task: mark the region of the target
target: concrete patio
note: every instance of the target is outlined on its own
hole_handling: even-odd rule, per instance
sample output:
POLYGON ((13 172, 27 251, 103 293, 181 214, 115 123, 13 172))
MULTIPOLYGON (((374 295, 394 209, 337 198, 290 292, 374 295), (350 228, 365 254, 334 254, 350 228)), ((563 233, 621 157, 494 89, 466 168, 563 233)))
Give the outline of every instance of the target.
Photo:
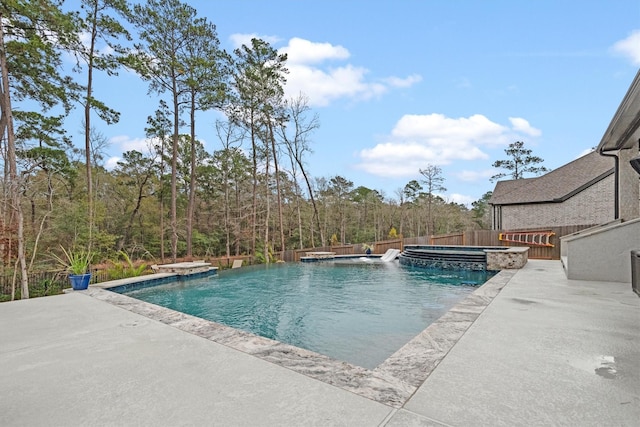
POLYGON ((532 260, 514 275, 484 309, 416 391, 399 405, 391 406, 194 334, 93 297, 85 291, 50 297, 0 304, 0 426, 138 425, 305 426, 416 426, 523 425, 640 426, 640 300, 625 283, 566 280, 560 261, 532 260))

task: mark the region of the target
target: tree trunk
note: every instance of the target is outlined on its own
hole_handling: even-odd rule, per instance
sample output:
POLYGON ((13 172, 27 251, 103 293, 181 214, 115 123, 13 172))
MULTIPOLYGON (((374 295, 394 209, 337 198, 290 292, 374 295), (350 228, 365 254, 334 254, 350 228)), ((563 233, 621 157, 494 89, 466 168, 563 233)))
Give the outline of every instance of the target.
POLYGON ((172 171, 171 176, 171 217, 170 221, 171 227, 171 256, 172 262, 176 262, 177 256, 177 243, 178 239, 177 224, 177 158, 179 134, 179 104, 177 96, 177 89, 175 86, 175 79, 174 81, 173 99, 174 115, 174 130, 172 148, 172 162, 171 167, 172 171))
POLYGON ((142 204, 144 187, 147 181, 147 178, 145 178, 138 188, 138 195, 137 199, 136 204, 129 218, 126 226, 124 232, 123 236, 119 243, 117 247, 118 252, 122 250, 129 239, 131 235, 131 232, 135 218, 139 211, 142 204))
POLYGON ((270 210, 270 197, 269 174, 269 162, 268 143, 264 145, 266 149, 265 158, 265 174, 266 178, 265 189, 265 202, 266 206, 265 213, 265 222, 264 245, 264 253, 265 263, 268 264, 270 263, 269 249, 269 232, 270 210))
POLYGON ((280 185, 279 168, 278 164, 276 148, 275 143, 275 139, 272 125, 271 120, 268 121, 269 133, 269 137, 271 141, 272 149, 273 153, 274 165, 276 180, 276 189, 278 209, 279 220, 280 234, 280 241, 282 254, 284 254, 285 248, 284 226, 283 219, 283 214, 280 185))
POLYGON ((53 212, 53 198, 54 192, 52 182, 52 174, 47 172, 47 210, 43 216, 40 222, 38 230, 35 234, 35 238, 32 252, 31 257, 28 268, 28 270, 31 270, 35 261, 38 250, 39 241, 43 233, 44 228, 48 218, 53 212))
MULTIPOLYGON (((229 168, 226 164, 222 172, 224 187, 224 219, 225 241, 225 249, 226 257, 229 258, 230 256, 230 241, 231 237, 230 228, 230 205, 229 175, 229 168)), ((229 147, 227 143, 226 147, 227 151, 229 147)))
POLYGON ((196 152, 195 129, 195 112, 196 108, 195 103, 195 96, 192 92, 190 113, 191 129, 191 139, 190 143, 191 147, 190 160, 191 164, 190 167, 191 173, 189 187, 189 193, 187 215, 186 246, 187 244, 187 257, 192 257, 192 234, 195 200, 196 178, 196 152))
POLYGON ((304 177, 305 181, 313 207, 313 216, 315 220, 318 230, 320 234, 320 239, 323 246, 324 246, 326 241, 325 238, 325 234, 323 230, 320 222, 320 218, 310 182, 301 160, 302 159, 298 159, 298 156, 295 156, 298 164, 304 177))
POLYGON ((161 150, 160 157, 161 161, 160 170, 160 191, 159 210, 160 215, 159 219, 160 235, 160 254, 161 262, 164 263, 165 257, 165 225, 164 218, 165 214, 164 209, 164 183, 163 183, 165 163, 164 162, 164 149, 165 141, 164 136, 161 141, 161 150))
MULTIPOLYGON (((303 229, 302 225, 301 202, 301 196, 299 191, 299 187, 296 183, 296 205, 298 225, 299 239, 299 249, 304 249, 303 240, 303 229)), ((313 236, 313 230, 311 230, 311 236, 313 236)), ((313 237, 310 239, 313 240, 313 237)))
POLYGON ((253 164, 252 173, 252 177, 253 181, 252 186, 252 224, 251 253, 255 258, 256 250, 257 226, 257 151, 255 138, 256 138, 253 120, 253 113, 252 111, 251 126, 252 159, 253 164))
POLYGON ((96 25, 98 10, 98 0, 93 3, 92 19, 92 26, 91 31, 90 48, 88 58, 86 97, 84 109, 85 131, 85 155, 86 167, 87 189, 88 211, 88 250, 91 249, 92 242, 93 220, 93 190, 91 160, 90 116, 93 78, 94 58, 96 35, 97 30, 96 25))
POLYGON ((11 207, 16 216, 17 226, 18 253, 17 254, 21 272, 21 299, 29 299, 29 293, 24 242, 24 221, 23 212, 21 206, 21 193, 17 173, 16 151, 11 102, 9 81, 8 80, 8 67, 5 47, 4 42, 4 16, 0 13, 0 64, 2 80, 2 113, 6 126, 7 155, 9 170, 9 180, 11 207))
POLYGON ((235 192, 235 200, 236 204, 235 208, 236 216, 235 214, 236 221, 236 225, 237 233, 235 239, 235 255, 240 255, 240 233, 242 229, 242 218, 240 204, 240 189, 237 180, 234 182, 236 183, 234 188, 235 192))
POLYGON ((17 208, 18 232, 18 257, 20 265, 21 275, 21 299, 29 299, 29 293, 27 269, 25 249, 24 226, 24 217, 20 201, 19 191, 18 190, 15 201, 17 208))

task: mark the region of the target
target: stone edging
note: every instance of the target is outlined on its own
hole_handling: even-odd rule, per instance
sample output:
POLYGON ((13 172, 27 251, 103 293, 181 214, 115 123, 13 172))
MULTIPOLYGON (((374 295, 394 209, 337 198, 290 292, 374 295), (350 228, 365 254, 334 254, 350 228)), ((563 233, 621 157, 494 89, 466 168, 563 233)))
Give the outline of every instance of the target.
MULTIPOLYGON (((394 408, 400 408, 427 378, 440 362, 508 282, 518 270, 503 270, 497 274, 438 319, 373 370, 357 366, 316 353, 206 320, 109 291, 107 282, 100 287, 90 286, 88 290, 79 292, 148 318, 256 357, 394 408)), ((120 280, 117 286, 123 286, 120 280)))

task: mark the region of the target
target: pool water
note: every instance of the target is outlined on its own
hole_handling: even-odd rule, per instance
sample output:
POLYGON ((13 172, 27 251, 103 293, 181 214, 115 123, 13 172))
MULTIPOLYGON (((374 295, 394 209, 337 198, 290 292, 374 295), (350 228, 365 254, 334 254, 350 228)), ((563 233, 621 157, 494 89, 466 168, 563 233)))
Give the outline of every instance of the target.
POLYGON ((124 294, 135 298, 316 352, 366 368, 374 368, 487 280, 493 273, 484 272, 429 270, 401 266, 396 262, 382 263, 336 262, 294 263, 247 267, 224 271, 208 277, 130 291, 124 294))

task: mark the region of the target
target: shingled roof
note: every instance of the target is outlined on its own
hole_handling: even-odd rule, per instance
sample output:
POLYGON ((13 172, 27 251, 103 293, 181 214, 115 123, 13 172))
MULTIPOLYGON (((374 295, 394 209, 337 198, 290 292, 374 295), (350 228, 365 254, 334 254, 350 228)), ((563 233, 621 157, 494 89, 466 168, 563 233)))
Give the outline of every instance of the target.
POLYGON ((588 187, 614 173, 614 162, 612 158, 603 156, 594 151, 540 177, 502 181, 497 182, 496 186, 488 203, 494 205, 528 204, 537 203, 556 203, 564 201, 588 187))

